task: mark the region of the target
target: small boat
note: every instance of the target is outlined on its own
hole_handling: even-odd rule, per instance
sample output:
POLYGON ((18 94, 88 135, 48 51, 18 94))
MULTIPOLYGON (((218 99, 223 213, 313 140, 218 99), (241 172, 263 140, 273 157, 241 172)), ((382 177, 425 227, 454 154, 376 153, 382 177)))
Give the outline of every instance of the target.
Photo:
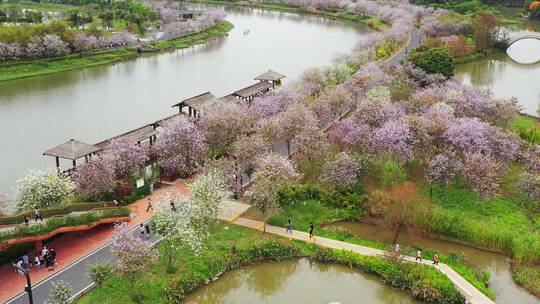
POLYGON ((250 32, 250 30, 248 29, 244 31, 243 35, 248 35, 250 32))

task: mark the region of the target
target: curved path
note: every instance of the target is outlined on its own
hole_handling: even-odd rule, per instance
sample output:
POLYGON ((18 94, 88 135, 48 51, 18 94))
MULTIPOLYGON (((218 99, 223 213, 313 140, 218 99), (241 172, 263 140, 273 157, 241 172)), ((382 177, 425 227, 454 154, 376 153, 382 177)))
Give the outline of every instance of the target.
POLYGON ((409 39, 408 44, 395 54, 387 60, 385 61, 391 65, 395 66, 399 65, 402 59, 408 55, 411 50, 417 47, 422 43, 422 39, 420 31, 416 28, 413 28, 409 33, 409 39))

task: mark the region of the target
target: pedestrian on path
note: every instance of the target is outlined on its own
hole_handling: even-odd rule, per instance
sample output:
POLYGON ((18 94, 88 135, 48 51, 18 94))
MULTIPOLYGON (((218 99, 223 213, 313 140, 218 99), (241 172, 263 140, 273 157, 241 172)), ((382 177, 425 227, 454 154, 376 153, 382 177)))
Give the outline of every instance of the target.
POLYGON ((118 202, 116 199, 114 201, 113 199, 113 203, 115 207, 118 207, 118 202))
POLYGON ((36 207, 34 211, 35 217, 35 222, 37 222, 38 218, 39 218, 42 223, 43 219, 41 215, 40 210, 36 207))
POLYGON ((23 263, 22 259, 19 259, 16 264, 18 268, 17 267, 17 271, 20 276, 24 275, 23 271, 19 268, 23 268, 23 263))
POLYGON ((433 261, 433 265, 438 265, 439 263, 439 258, 438 253, 435 253, 434 256, 433 261))
POLYGON ((291 219, 288 219, 287 227, 286 232, 288 232, 292 234, 292 224, 291 219))
POLYGON ((141 223, 139 228, 141 237, 143 237, 145 233, 145 231, 146 231, 144 226, 143 223, 141 223))
POLYGON ((171 211, 174 212, 176 212, 176 210, 177 212, 176 207, 173 201, 170 202, 171 207, 171 211))
POLYGON ((24 267, 22 268, 28 269, 30 265, 30 261, 29 256, 25 254, 22 258, 23 262, 22 266, 24 267))
POLYGON ((418 249, 416 253, 416 256, 415 261, 418 261, 418 259, 421 263, 422 261, 422 256, 421 258, 422 253, 420 249, 418 249))
POLYGON ((397 258, 398 257, 400 256, 400 245, 398 244, 395 245, 394 254, 397 258))
POLYGON ((313 223, 310 223, 309 236, 309 238, 314 238, 314 227, 313 223))
POLYGON ((29 219, 25 214, 24 217, 24 222, 27 227, 29 224, 29 219))
POLYGON ((148 197, 147 207, 146 212, 149 212, 150 209, 154 210, 152 204, 151 199, 152 198, 148 197))
POLYGON ((145 229, 147 234, 147 238, 151 237, 150 236, 150 227, 148 223, 145 224, 145 229))

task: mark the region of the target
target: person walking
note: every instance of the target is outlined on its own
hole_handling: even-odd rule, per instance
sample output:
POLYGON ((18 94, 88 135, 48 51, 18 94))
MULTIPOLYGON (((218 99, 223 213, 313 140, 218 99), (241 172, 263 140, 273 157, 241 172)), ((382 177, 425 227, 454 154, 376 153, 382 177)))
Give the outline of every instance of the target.
POLYGON ((114 201, 113 199, 113 203, 115 207, 118 207, 118 202, 116 199, 114 201))
POLYGON ((438 253, 435 253, 434 256, 433 261, 433 265, 438 265, 439 263, 439 258, 438 253))
POLYGON ((41 215, 40 210, 36 207, 34 211, 35 217, 35 222, 37 222, 38 218, 39 218, 42 223, 43 219, 41 215))
POLYGON ((395 245, 394 254, 397 258, 398 257, 400 256, 400 245, 398 244, 395 245))
POLYGON ((25 214, 24 216, 24 223, 27 227, 29 224, 29 219, 25 214))
POLYGON ((143 237, 145 233, 145 231, 146 231, 144 226, 142 222, 139 227, 141 237, 143 237))
POLYGON ((56 251, 52 248, 51 248, 49 253, 50 261, 50 271, 54 271, 56 262, 57 254, 56 256, 56 251))
POLYGON ((23 261, 24 260, 20 259, 16 262, 17 268, 18 266, 17 271, 20 276, 24 275, 23 271, 20 269, 23 268, 23 261))
POLYGON ((23 255, 22 260, 23 261, 22 266, 25 269, 29 269, 30 264, 30 260, 28 255, 24 254, 26 255, 23 255))
POLYGON ((314 227, 313 223, 310 223, 309 236, 309 238, 314 238, 314 227))
POLYGON ((148 223, 145 224, 145 228, 147 235, 147 240, 150 236, 150 227, 148 223))
POLYGON ((151 199, 152 198, 148 197, 147 206, 146 212, 149 212, 150 209, 154 210, 152 204, 151 199))
POLYGON ((288 232, 292 234, 292 224, 291 219, 288 219, 286 232, 288 232))
POLYGON ((176 210, 177 212, 176 207, 173 201, 170 202, 171 210, 172 212, 176 212, 176 210))
POLYGON ((418 259, 421 263, 422 261, 422 256, 421 258, 422 253, 420 249, 418 249, 416 253, 416 256, 415 261, 418 261, 418 259))

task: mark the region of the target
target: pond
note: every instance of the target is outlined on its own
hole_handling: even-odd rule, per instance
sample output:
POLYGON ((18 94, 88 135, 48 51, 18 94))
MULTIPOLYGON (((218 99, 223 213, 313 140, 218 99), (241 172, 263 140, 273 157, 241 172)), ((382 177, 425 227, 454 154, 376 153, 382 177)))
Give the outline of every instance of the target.
MULTIPOLYGON (((465 83, 488 88, 499 98, 504 98, 517 97, 523 112, 535 116, 540 116, 540 86, 538 85, 540 78, 540 41, 533 39, 528 39, 517 42, 509 48, 508 53, 516 57, 514 59, 524 63, 529 62, 537 62, 530 64, 525 64, 519 63, 513 60, 506 54, 499 54, 469 63, 456 65, 455 75, 465 83)), ((509 37, 511 37, 540 30, 529 23, 524 23, 505 27, 509 37)))
MULTIPOLYGON (((12 194, 16 179, 29 169, 51 167, 55 165, 54 159, 42 156, 43 152, 72 138, 92 144, 176 113, 170 106, 184 99, 209 91, 218 96, 223 96, 254 83, 254 77, 270 69, 286 75, 285 83, 292 81, 308 68, 329 65, 338 54, 350 53, 370 29, 356 24, 314 16, 236 7, 226 7, 227 19, 236 26, 227 36, 209 40, 205 44, 181 50, 142 57, 122 63, 0 83, 0 128, 3 132, 0 148, 0 192, 12 194)), ((70 166, 66 161, 64 167, 70 166)))
POLYGON ((268 262, 241 268, 227 272, 216 281, 199 288, 185 298, 183 303, 195 304, 210 303, 232 304, 255 303, 280 304, 284 303, 299 304, 354 303, 398 303, 402 304, 415 303, 421 303, 403 291, 381 284, 380 278, 343 265, 325 264, 304 259, 275 262, 268 262))
MULTIPOLYGON (((460 253, 465 255, 468 266, 474 269, 488 271, 491 275, 489 286, 495 291, 497 304, 514 304, 514 303, 527 304, 539 303, 540 300, 518 286, 512 279, 511 266, 511 259, 503 255, 474 248, 464 245, 448 241, 439 240, 406 233, 401 233, 397 241, 400 245, 410 247, 416 246, 425 250, 428 249, 437 251, 443 254, 448 254, 452 252, 460 253)), ((383 228, 357 222, 344 221, 330 224, 324 228, 347 232, 362 238, 387 243, 391 243, 394 236, 394 232, 383 228)))

